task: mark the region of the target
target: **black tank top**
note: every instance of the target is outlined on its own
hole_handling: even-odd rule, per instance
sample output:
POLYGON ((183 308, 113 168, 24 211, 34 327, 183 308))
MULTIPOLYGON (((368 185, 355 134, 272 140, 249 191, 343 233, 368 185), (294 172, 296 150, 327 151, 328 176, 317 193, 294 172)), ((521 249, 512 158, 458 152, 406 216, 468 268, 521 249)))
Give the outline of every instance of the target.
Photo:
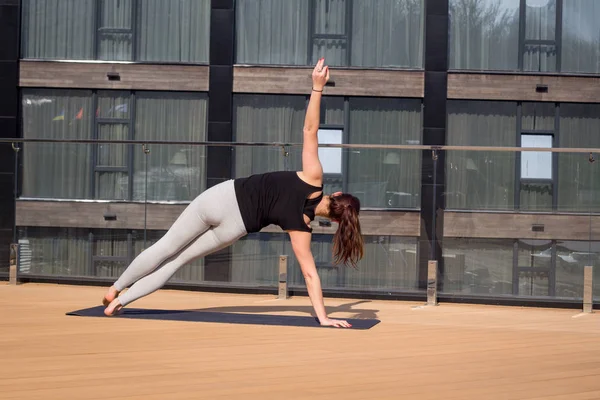
POLYGON ((307 199, 310 194, 323 190, 323 186, 317 187, 304 182, 295 171, 280 171, 269 173, 257 174, 242 178, 234 179, 234 185, 237 199, 247 233, 257 232, 271 224, 279 226, 284 230, 295 230, 312 232, 311 228, 305 223, 303 215, 307 215, 311 221, 314 220, 316 207, 323 197, 322 193, 314 199, 307 199))

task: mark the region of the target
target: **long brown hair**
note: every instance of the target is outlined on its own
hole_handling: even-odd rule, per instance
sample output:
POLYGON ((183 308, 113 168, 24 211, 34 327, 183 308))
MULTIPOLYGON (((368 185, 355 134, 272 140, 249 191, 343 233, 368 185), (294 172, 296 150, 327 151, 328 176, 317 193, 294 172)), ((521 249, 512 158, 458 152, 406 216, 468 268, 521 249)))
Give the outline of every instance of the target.
POLYGON ((346 264, 349 262, 354 268, 363 255, 363 238, 359 219, 360 203, 359 199, 349 194, 342 194, 330 197, 329 212, 329 216, 332 220, 337 221, 339 225, 333 239, 333 253, 335 264, 342 263, 346 264))

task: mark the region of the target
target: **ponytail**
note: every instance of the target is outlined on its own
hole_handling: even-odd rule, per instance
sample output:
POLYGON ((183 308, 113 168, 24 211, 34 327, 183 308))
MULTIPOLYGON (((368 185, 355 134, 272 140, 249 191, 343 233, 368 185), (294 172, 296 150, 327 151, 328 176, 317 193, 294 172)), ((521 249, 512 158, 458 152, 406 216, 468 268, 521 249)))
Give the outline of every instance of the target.
POLYGON ((363 248, 364 244, 361 229, 359 217, 360 203, 356 197, 347 194, 343 194, 331 198, 330 209, 330 217, 338 221, 339 225, 333 239, 333 252, 334 262, 337 264, 341 263, 346 264, 350 263, 352 267, 356 268, 356 264, 363 258, 363 248))

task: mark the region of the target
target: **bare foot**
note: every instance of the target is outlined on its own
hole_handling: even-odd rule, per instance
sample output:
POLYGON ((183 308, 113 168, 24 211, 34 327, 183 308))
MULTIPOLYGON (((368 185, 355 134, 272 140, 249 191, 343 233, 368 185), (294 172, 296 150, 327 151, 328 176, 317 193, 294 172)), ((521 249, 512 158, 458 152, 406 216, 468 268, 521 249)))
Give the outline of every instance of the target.
POLYGON ((108 290, 107 294, 103 297, 102 304, 106 307, 118 296, 120 292, 116 290, 113 285, 108 290))
POLYGON ((105 315, 110 317, 116 315, 120 313, 122 309, 122 306, 118 298, 115 298, 107 307, 104 311, 105 315))

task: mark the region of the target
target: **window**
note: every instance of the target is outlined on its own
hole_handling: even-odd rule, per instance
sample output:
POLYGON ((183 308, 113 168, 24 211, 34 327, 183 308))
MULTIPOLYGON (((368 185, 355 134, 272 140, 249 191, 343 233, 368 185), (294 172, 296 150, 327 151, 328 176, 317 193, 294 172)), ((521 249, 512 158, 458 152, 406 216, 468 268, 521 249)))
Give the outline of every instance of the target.
MULTIPOLYGON (((498 210, 514 208, 515 178, 515 164, 516 154, 509 152, 459 151, 447 151, 446 157, 447 183, 445 196, 447 209, 479 209, 498 210)), ((448 145, 515 147, 516 143, 517 104, 513 102, 481 101, 453 101, 448 102, 448 145)))
POLYGON ((470 293, 494 295, 513 294, 513 261, 514 241, 509 239, 448 238, 443 239, 443 261, 444 265, 443 284, 443 291, 447 293, 470 293))
POLYGON ((209 52, 210 0, 27 0, 23 0, 22 13, 22 57, 28 59, 93 60, 158 62, 203 63, 208 62, 209 52))
POLYGON ((562 20, 561 71, 565 72, 580 73, 600 73, 600 29, 597 22, 600 18, 600 3, 596 0, 569 0, 563 1, 562 20))
POLYGON ((141 147, 117 143, 128 139, 141 140, 204 141, 206 136, 206 115, 207 99, 205 94, 104 91, 92 91, 41 89, 24 89, 23 94, 23 136, 27 138, 50 139, 94 139, 115 141, 115 143, 82 144, 62 143, 25 143, 23 154, 23 197, 61 199, 142 200, 157 201, 190 201, 205 188, 205 149, 199 146, 187 145, 148 146, 149 153, 145 153, 141 147))
POLYGON ((519 66, 519 8, 520 0, 486 0, 471 2, 459 0, 450 0, 449 5, 450 11, 449 26, 449 69, 476 70, 516 70, 519 66))
MULTIPOLYGON (((598 156, 594 154, 596 161, 591 164, 588 153, 559 153, 558 158, 558 211, 588 212, 600 212, 600 166, 598 156)), ((600 148, 600 104, 560 104, 560 147, 567 148, 600 148)))
MULTIPOLYGON (((387 151, 376 149, 349 149, 321 148, 328 156, 322 161, 327 169, 331 167, 333 173, 324 175, 324 188, 325 192, 342 191, 351 192, 359 198, 363 207, 378 208, 417 208, 420 203, 420 150, 387 151)), ((324 135, 319 137, 319 142, 340 141, 340 134, 344 143, 369 144, 415 144, 421 141, 421 100, 403 99, 356 98, 324 97, 321 125, 324 135)), ((234 100, 234 128, 236 141, 259 142, 301 143, 303 126, 308 98, 304 96, 256 95, 235 95, 234 100)), ((294 147, 285 149, 249 147, 236 147, 235 152, 235 177, 276 170, 298 170, 302 169, 301 147, 294 147)))
MULTIPOLYGON (((146 247, 144 247, 144 232, 135 230, 64 228, 18 227, 18 232, 20 251, 20 273, 41 275, 62 276, 109 277, 117 278, 141 251, 157 241, 164 235, 165 231, 146 231, 146 247)), ((170 281, 203 281, 203 259, 199 259, 184 266, 172 277, 170 281)))
POLYGON ((340 66, 421 68, 423 63, 424 29, 424 0, 237 0, 236 5, 236 62, 243 64, 311 65, 324 56, 330 65, 340 66))
POLYGON ((450 32, 449 47, 450 69, 461 70, 491 70, 547 72, 600 73, 600 31, 597 27, 596 21, 600 18, 600 3, 594 0, 483 0, 467 2, 462 0, 450 0, 450 32))
MULTIPOLYGON (((343 166, 342 161, 342 148, 319 148, 318 153, 322 166, 324 175, 334 174, 335 175, 341 175, 343 166)), ((342 144, 343 140, 343 129, 319 129, 318 133, 319 143, 328 144, 342 144)))
MULTIPOLYGON (((541 179, 552 180, 552 153, 548 152, 543 152, 523 151, 521 157, 521 179, 541 179)), ((525 134, 521 136, 521 147, 528 148, 552 148, 552 136, 548 135, 537 135, 525 134)))

